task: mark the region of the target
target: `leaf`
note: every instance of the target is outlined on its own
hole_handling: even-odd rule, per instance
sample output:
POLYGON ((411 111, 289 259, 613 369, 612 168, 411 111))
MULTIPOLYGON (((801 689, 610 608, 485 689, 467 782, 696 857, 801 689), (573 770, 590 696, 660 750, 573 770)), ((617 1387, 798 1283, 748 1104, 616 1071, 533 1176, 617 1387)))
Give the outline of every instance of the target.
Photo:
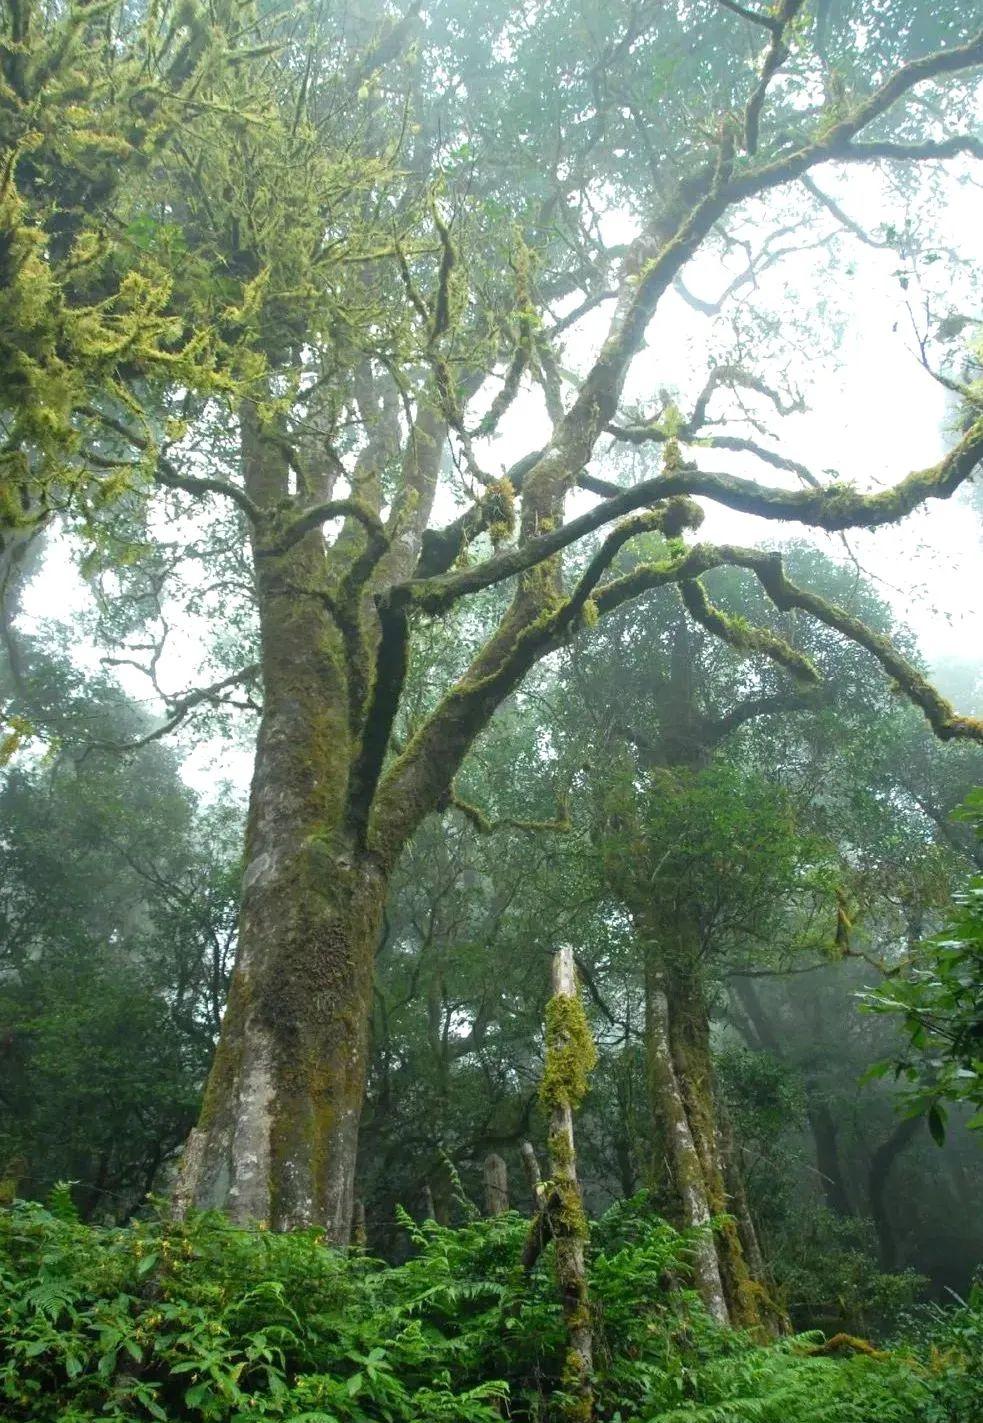
POLYGON ((143 1277, 152 1271, 158 1261, 159 1257, 157 1253, 152 1253, 141 1258, 138 1264, 136 1273, 139 1277, 143 1277))
POLYGON ((928 1111, 927 1118, 928 1127, 934 1141, 940 1146, 944 1145, 946 1134, 946 1112, 937 1102, 932 1104, 928 1111))

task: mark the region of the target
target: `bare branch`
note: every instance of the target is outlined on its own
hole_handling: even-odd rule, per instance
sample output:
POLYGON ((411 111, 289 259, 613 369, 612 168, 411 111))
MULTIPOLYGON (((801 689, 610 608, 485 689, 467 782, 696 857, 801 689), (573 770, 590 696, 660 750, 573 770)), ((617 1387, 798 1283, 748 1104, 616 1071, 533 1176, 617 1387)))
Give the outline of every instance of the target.
POLYGON ((180 489, 196 496, 210 494, 220 495, 231 499, 248 517, 255 524, 260 517, 260 510, 243 490, 229 482, 213 478, 185 475, 181 474, 163 455, 158 461, 155 472, 156 482, 166 487, 180 489))
POLYGON ((744 123, 744 149, 750 156, 757 152, 760 117, 767 91, 772 79, 790 53, 786 37, 787 28, 802 6, 805 0, 784 0, 771 28, 773 37, 765 56, 759 81, 746 107, 744 123))
POLYGON ((819 188, 811 176, 807 174, 800 179, 803 186, 814 198, 823 207, 847 230, 868 246, 881 249, 889 245, 870 236, 860 224, 851 219, 829 195, 819 188))
POLYGON ((223 700, 221 693, 234 686, 255 681, 260 675, 260 664, 251 664, 207 687, 196 689, 176 699, 169 699, 170 707, 167 719, 162 725, 151 732, 131 742, 121 743, 99 741, 89 743, 90 748, 123 753, 136 750, 168 735, 192 712, 204 704, 219 704, 223 700))
POLYGON ((739 4, 737 0, 716 0, 719 5, 749 21, 765 28, 774 34, 780 32, 782 22, 774 16, 758 12, 739 4))

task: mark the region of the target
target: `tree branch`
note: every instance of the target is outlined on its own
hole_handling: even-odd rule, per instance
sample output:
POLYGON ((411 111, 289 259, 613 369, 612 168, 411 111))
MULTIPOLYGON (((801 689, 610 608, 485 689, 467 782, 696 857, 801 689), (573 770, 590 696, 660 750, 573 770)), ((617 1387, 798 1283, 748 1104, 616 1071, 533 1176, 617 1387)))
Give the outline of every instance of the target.
POLYGON ((753 626, 743 619, 730 616, 711 602, 702 583, 697 579, 682 579, 679 583, 679 591, 684 605, 692 618, 713 634, 744 655, 761 653, 782 665, 802 684, 815 685, 820 679, 814 664, 785 640, 766 629, 753 626))
POLYGON ((637 484, 561 526, 484 561, 473 568, 397 584, 380 597, 389 606, 413 606, 432 613, 446 608, 459 598, 508 579, 546 559, 617 517, 677 495, 704 496, 738 511, 772 519, 796 521, 832 532, 854 527, 872 528, 901 519, 928 498, 948 498, 973 472, 983 457, 983 423, 980 419, 942 460, 927 469, 913 472, 890 488, 867 495, 844 483, 790 492, 728 475, 683 466, 637 484))
POLYGON ((136 750, 168 735, 193 711, 204 703, 216 703, 221 701, 221 693, 230 687, 254 680, 260 676, 260 664, 250 664, 244 668, 207 687, 196 689, 177 699, 170 699, 170 712, 164 724, 149 733, 131 742, 123 743, 96 741, 87 743, 91 749, 112 751, 121 753, 136 750))
POLYGON ((792 583, 785 575, 781 554, 730 546, 696 545, 683 559, 640 566, 629 574, 600 587, 594 599, 600 613, 604 615, 650 589, 696 576, 718 566, 742 567, 754 573, 772 602, 781 610, 801 609, 870 652, 906 697, 921 709, 938 739, 967 739, 983 743, 983 719, 959 715, 913 664, 903 657, 887 638, 875 632, 845 610, 792 583))
POLYGON ((771 28, 772 38, 763 62, 761 75, 758 83, 746 107, 744 121, 744 149, 751 156, 757 153, 760 117, 770 82, 791 51, 785 37, 788 26, 802 7, 804 0, 784 0, 771 28))
POLYGON ((280 556, 311 532, 334 518, 349 517, 361 523, 369 538, 373 551, 381 550, 380 557, 389 546, 385 530, 378 515, 366 505, 356 499, 338 499, 319 504, 305 511, 285 527, 276 543, 258 550, 258 555, 266 557, 280 556))
POLYGON ((705 723, 702 735, 703 742, 710 747, 717 745, 733 732, 750 721, 762 717, 789 712, 808 711, 828 704, 830 699, 827 691, 817 685, 813 690, 796 693, 770 695, 747 699, 719 718, 705 723))

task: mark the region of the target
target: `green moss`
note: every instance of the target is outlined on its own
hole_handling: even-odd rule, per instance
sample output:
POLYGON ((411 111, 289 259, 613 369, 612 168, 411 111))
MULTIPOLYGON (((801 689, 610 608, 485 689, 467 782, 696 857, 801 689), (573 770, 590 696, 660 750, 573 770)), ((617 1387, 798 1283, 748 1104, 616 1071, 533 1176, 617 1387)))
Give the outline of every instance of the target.
POLYGON ((698 579, 682 579, 679 583, 680 594, 688 612, 699 623, 738 651, 745 654, 762 653, 787 668, 802 685, 815 685, 820 679, 814 664, 782 638, 765 629, 754 626, 743 617, 727 614, 710 602, 705 589, 698 579))
POLYGON ((582 1005, 576 996, 556 995, 548 1003, 546 1009, 546 1052, 543 1076, 539 1096, 544 1107, 568 1106, 574 1108, 579 1105, 587 1091, 589 1076, 597 1061, 597 1051, 582 1005))
POLYGON ((483 513, 488 522, 488 529, 492 542, 495 547, 512 535, 515 527, 515 490, 508 477, 490 482, 483 502, 483 513))
POLYGON ((588 1235, 588 1223, 577 1183, 573 1180, 560 1180, 553 1183, 551 1214, 554 1232, 557 1236, 582 1240, 586 1240, 588 1235))

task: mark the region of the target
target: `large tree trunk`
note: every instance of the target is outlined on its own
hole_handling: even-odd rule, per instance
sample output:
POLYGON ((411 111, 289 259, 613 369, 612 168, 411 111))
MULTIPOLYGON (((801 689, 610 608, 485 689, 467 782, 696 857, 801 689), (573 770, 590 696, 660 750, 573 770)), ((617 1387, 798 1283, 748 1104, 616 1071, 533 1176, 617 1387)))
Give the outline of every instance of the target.
MULTIPOLYGON (((315 532, 281 555, 255 550, 264 698, 248 818, 237 961, 200 1120, 188 1149, 177 1198, 198 1208, 222 1208, 236 1222, 262 1221, 279 1230, 322 1224, 333 1242, 346 1243, 352 1217, 358 1124, 364 1094, 373 957, 386 891, 385 876, 370 855, 356 849, 343 824, 351 755, 347 678, 338 629, 315 592, 326 584, 323 542, 315 532)), ((285 471, 250 422, 243 420, 247 487, 258 503, 270 508, 285 482, 285 471)))

